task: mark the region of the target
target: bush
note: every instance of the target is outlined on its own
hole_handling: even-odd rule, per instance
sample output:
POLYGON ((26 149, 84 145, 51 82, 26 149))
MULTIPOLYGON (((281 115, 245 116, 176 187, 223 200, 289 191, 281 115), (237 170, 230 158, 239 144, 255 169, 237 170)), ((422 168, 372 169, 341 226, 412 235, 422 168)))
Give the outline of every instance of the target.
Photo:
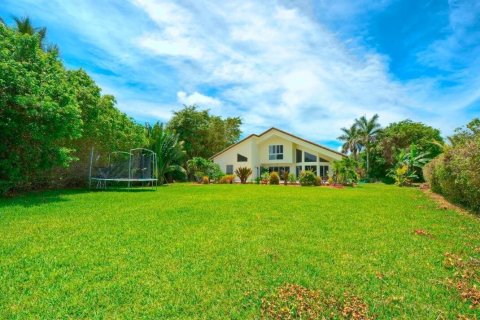
POLYGON ((251 168, 245 167, 240 167, 235 170, 235 174, 237 175, 243 185, 244 184, 246 183, 249 176, 252 175, 252 171, 251 168))
POLYGON ((269 178, 269 183, 272 185, 278 185, 280 181, 280 180, 279 176, 277 172, 271 172, 269 178))
POLYGON ((314 185, 317 186, 321 186, 322 184, 322 178, 320 176, 316 176, 315 178, 315 182, 314 185))
POLYGON ((334 182, 333 178, 329 176, 327 182, 328 185, 333 185, 334 183, 334 182))
POLYGON ((423 173, 426 180, 431 187, 432 191, 443 195, 449 200, 471 209, 480 214, 480 130, 466 137, 455 136, 450 140, 458 142, 445 150, 444 154, 436 158, 424 167, 423 173), (461 137, 463 140, 458 141, 461 137))
POLYGON ((234 178, 235 180, 235 175, 224 175, 224 176, 220 178, 219 183, 222 184, 233 184, 234 178))
POLYGON ((202 179, 202 183, 205 184, 209 184, 210 182, 210 180, 208 176, 204 176, 202 179))
POLYGON ((288 182, 292 184, 295 184, 297 180, 296 179, 295 175, 292 173, 291 172, 288 176, 288 182))
POLYGON ((302 186, 312 186, 314 185, 316 181, 316 177, 314 173, 312 171, 306 170, 308 171, 302 171, 299 178, 299 181, 302 186))
POLYGON ((270 174, 267 172, 263 172, 261 175, 261 180, 262 184, 268 184, 269 178, 270 178, 270 174))
POLYGON ((255 183, 257 184, 261 184, 260 183, 262 180, 263 179, 259 176, 258 175, 255 179, 255 183))

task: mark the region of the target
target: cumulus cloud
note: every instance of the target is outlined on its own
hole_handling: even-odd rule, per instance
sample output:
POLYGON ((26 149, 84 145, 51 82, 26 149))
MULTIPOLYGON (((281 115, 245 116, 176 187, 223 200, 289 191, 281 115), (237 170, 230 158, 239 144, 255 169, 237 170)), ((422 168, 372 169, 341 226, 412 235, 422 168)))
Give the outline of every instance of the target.
MULTIPOLYGON (((87 0, 75 5, 64 1, 51 1, 40 4, 32 0, 26 0, 20 4, 11 0, 12 6, 25 9, 37 7, 40 17, 58 24, 86 45, 72 45, 62 50, 68 58, 75 57, 76 66, 87 64, 86 68, 107 91, 117 96, 120 108, 135 117, 167 120, 173 110, 184 104, 196 104, 222 116, 240 116, 244 122, 243 130, 247 134, 260 131, 274 125, 316 141, 332 141, 339 135, 341 127, 349 125, 355 117, 379 113, 383 124, 408 118, 438 126, 447 132, 467 121, 469 116, 464 110, 480 99, 480 78, 477 74, 457 73, 450 76, 456 77, 457 85, 445 88, 438 84, 446 78, 420 76, 416 79, 401 82, 389 72, 389 57, 339 35, 329 22, 337 19, 352 20, 355 16, 386 8, 392 1, 384 0, 359 2, 354 5, 343 0, 332 3, 328 1, 244 0, 220 1, 166 0, 132 0, 122 3, 87 0), (312 13, 314 6, 323 13, 322 19, 312 13), (108 12, 104 19, 98 19, 98 11, 108 12)), ((457 48, 455 40, 477 21, 472 12, 478 8, 452 5, 450 23, 453 31, 418 57, 426 62, 446 65, 457 48)))
POLYGON ((178 102, 184 105, 197 105, 207 107, 218 107, 221 105, 221 101, 218 99, 201 94, 200 93, 195 91, 194 93, 190 94, 190 95, 183 91, 182 91, 177 92, 177 94, 178 102))

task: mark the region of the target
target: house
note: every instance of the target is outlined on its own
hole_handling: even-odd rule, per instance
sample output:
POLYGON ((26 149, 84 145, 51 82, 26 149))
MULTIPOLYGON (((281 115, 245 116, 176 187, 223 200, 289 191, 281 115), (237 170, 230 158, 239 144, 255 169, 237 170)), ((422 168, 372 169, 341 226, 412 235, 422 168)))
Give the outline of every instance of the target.
POLYGON ((294 135, 279 129, 272 127, 259 135, 253 134, 223 150, 210 158, 215 163, 219 164, 222 170, 227 174, 233 174, 238 167, 248 167, 252 169, 253 173, 252 179, 260 176, 263 170, 274 171, 278 172, 282 174, 286 171, 293 173, 298 177, 301 171, 308 170, 312 171, 317 175, 324 177, 332 175, 332 165, 333 161, 342 159, 345 155, 336 151, 294 135))

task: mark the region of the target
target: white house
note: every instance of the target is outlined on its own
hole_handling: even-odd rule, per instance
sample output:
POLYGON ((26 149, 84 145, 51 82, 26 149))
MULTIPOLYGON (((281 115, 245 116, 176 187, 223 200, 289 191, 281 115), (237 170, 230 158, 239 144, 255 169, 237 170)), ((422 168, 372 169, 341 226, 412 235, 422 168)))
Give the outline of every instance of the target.
POLYGON ((268 169, 270 172, 275 171, 281 174, 286 171, 293 173, 298 177, 301 171, 310 170, 319 176, 326 177, 332 174, 332 162, 336 160, 341 160, 345 155, 336 151, 323 146, 301 138, 276 128, 271 128, 259 135, 253 134, 221 151, 212 157, 211 160, 220 165, 221 169, 228 174, 233 174, 236 168, 241 167, 248 167, 252 169, 253 173, 252 179, 260 175, 261 168, 268 169))

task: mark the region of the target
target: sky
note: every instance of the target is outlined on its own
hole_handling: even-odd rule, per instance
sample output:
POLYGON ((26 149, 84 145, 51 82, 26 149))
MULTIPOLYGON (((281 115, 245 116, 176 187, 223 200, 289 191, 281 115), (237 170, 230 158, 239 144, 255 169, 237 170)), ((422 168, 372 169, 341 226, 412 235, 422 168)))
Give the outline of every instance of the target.
POLYGON ((422 122, 440 129, 445 136, 480 114, 480 1, 476 0, 350 0, 240 0, 214 1, 190 0, 0 0, 0 16, 12 24, 12 16, 29 16, 35 26, 44 26, 48 28, 47 41, 59 45, 62 60, 68 68, 86 70, 106 93, 115 95, 120 109, 139 122, 167 122, 175 110, 193 104, 224 117, 241 116, 243 136, 276 127, 337 149, 340 128, 350 126, 356 117, 379 114, 381 125, 406 119, 422 122))

